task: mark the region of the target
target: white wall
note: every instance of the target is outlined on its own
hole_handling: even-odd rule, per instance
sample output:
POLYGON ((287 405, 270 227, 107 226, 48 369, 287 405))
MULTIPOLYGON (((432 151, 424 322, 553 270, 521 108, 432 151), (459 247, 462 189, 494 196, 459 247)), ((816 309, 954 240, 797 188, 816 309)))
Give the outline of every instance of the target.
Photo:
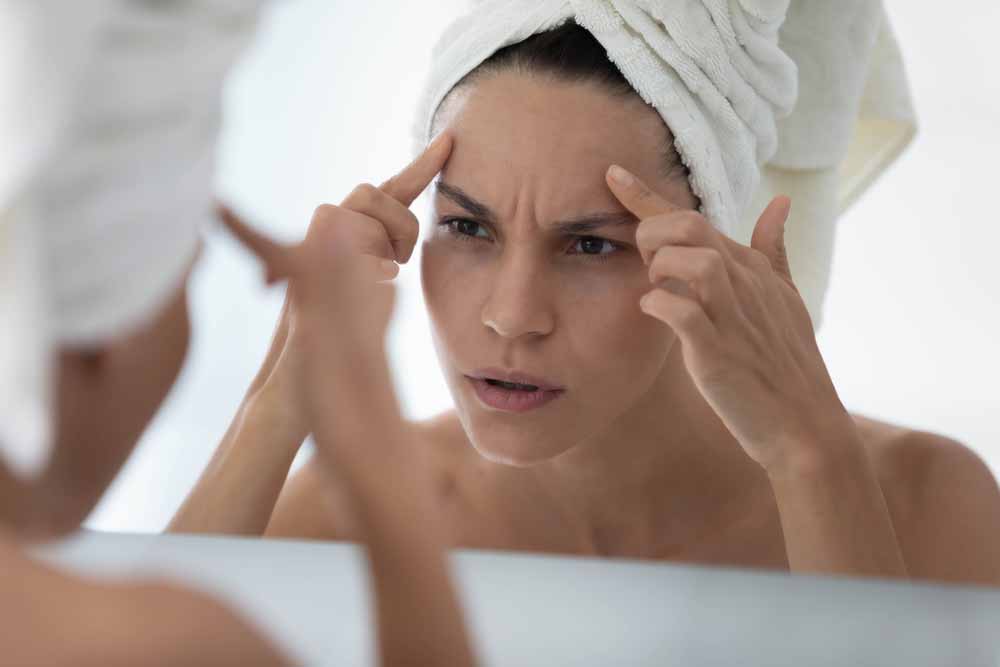
MULTIPOLYGON (((1000 80, 992 70, 1000 61, 1000 46, 990 29, 1000 23, 1000 9, 991 0, 955 0, 945 18, 933 3, 887 0, 907 60, 922 127, 919 139, 898 165, 842 220, 821 346, 844 402, 854 411, 955 437, 977 450, 1000 476, 1000 429, 995 423, 1000 358, 993 346, 1000 337, 1000 280, 993 274, 1000 237, 993 179, 1000 145, 1000 80)), ((444 24, 464 4, 459 0, 424 2, 293 0, 276 5, 267 16, 259 41, 232 81, 227 103, 230 122, 222 149, 221 191, 271 233, 293 239, 303 233, 317 203, 340 200, 358 182, 383 180, 410 159, 410 127, 433 41, 444 24)), ((195 279, 192 301, 196 333, 189 362, 170 400, 88 525, 98 529, 156 531, 164 526, 209 459, 265 349, 282 299, 280 290, 265 290, 256 265, 226 237, 213 234, 195 279)), ((404 408, 413 416, 427 416, 451 405, 436 365, 421 305, 415 265, 404 268, 391 348, 404 408)))

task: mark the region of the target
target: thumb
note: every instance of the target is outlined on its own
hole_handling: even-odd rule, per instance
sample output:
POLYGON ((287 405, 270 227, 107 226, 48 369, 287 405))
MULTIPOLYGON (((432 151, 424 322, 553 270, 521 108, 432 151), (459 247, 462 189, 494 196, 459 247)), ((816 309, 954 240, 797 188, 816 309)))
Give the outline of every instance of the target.
POLYGON ((770 261, 775 272, 794 287, 785 242, 785 226, 791 209, 791 199, 785 196, 780 196, 773 199, 760 217, 754 230, 751 241, 751 247, 763 253, 770 261))

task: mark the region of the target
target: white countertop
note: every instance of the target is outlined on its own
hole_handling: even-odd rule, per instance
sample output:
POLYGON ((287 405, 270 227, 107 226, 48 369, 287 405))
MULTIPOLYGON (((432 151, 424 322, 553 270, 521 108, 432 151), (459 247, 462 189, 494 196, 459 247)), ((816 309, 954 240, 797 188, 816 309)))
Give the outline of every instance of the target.
MULTIPOLYGON (((724 568, 464 550, 457 550, 452 557, 483 664, 521 667, 721 665, 795 666, 1000 666, 1000 589, 798 575, 724 568)), ((63 542, 37 550, 41 557, 82 573, 120 575, 161 574, 214 593, 242 610, 291 653, 310 665, 372 665, 373 639, 368 625, 370 608, 362 552, 353 544, 170 535, 135 535, 85 532, 63 542)))

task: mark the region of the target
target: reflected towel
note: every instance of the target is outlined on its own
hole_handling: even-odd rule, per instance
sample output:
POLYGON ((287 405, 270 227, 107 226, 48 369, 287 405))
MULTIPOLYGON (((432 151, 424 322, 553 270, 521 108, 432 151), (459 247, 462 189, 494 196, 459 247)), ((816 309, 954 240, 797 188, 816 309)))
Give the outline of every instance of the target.
POLYGON ((19 474, 35 473, 46 461, 49 411, 49 355, 53 345, 98 345, 141 326, 164 306, 184 279, 200 244, 200 228, 211 216, 214 181, 214 151, 219 128, 221 87, 225 74, 254 34, 259 0, 158 0, 101 0, 67 3, 60 0, 0 0, 0 137, 16 148, 0 157, 0 313, 0 453, 19 474))

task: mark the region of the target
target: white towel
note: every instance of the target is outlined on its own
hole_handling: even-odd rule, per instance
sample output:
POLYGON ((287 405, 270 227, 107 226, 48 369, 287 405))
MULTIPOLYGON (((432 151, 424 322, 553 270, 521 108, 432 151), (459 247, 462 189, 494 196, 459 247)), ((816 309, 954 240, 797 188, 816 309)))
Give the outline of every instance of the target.
POLYGON ((787 194, 793 198, 793 209, 786 227, 786 240, 792 273, 817 329, 822 325, 822 307, 830 279, 837 219, 889 168, 915 136, 917 124, 902 57, 881 0, 792 0, 780 39, 781 48, 795 60, 799 69, 800 93, 794 113, 779 122, 779 152, 763 167, 761 184, 735 238, 748 245, 757 215, 774 195, 787 194))
POLYGON ((60 0, 0 0, 0 141, 12 141, 15 149, 0 158, 0 377, 0 453, 17 473, 30 476, 44 465, 49 444, 49 355, 53 344, 94 345, 128 334, 158 312, 181 284, 200 243, 200 227, 210 219, 214 184, 214 151, 220 123, 221 86, 226 72, 254 34, 259 0, 101 0, 67 3, 60 0))
POLYGON ((720 230, 747 245, 757 216, 773 194, 785 193, 793 196, 793 212, 787 227, 787 242, 793 273, 817 329, 820 325, 832 254, 834 224, 838 215, 890 164, 914 135, 915 123, 901 60, 880 0, 505 0, 483 0, 447 29, 433 52, 431 74, 415 127, 418 147, 426 146, 435 112, 453 86, 497 50, 572 19, 592 32, 638 93, 658 111, 674 135, 678 152, 690 170, 692 191, 702 200, 702 212, 720 230))

